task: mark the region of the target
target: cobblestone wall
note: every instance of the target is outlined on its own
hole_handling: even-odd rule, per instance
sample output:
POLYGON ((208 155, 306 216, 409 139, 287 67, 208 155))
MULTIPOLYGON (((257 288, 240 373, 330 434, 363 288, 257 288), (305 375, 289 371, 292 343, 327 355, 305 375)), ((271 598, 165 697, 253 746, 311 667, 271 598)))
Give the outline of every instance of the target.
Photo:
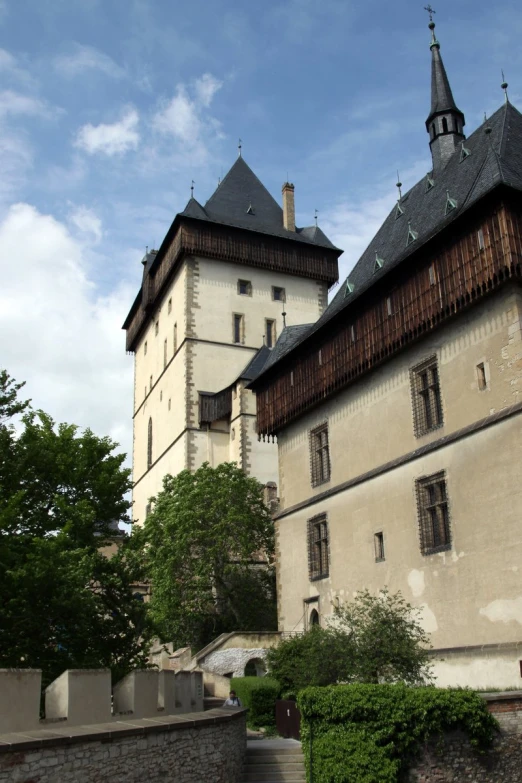
POLYGON ((211 710, 202 714, 191 714, 190 719, 172 716, 161 719, 147 719, 94 726, 72 728, 60 735, 59 729, 0 736, 0 783, 103 783, 116 780, 120 783, 232 783, 240 783, 246 744, 246 713, 242 711, 211 710))
POLYGON ((459 732, 448 733, 442 741, 435 740, 426 745, 417 763, 411 767, 406 778, 406 783, 522 783, 522 695, 497 694, 487 697, 489 708, 499 722, 501 730, 492 750, 484 757, 472 749, 465 735, 459 732))

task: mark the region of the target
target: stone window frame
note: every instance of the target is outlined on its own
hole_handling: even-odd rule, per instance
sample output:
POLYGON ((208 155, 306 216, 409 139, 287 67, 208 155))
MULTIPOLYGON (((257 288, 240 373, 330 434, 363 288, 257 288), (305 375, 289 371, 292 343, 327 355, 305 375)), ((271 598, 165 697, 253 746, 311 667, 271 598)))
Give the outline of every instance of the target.
POLYGON ((410 369, 410 380, 415 436, 420 437, 444 426, 444 415, 441 390, 438 359, 435 354, 410 369))
POLYGON ((312 488, 329 482, 331 478, 331 466, 328 421, 326 420, 309 431, 310 470, 312 488), (322 437, 325 433, 326 438, 322 437))
POLYGON ((286 291, 285 287, 277 286, 272 285, 272 299, 273 301, 277 301, 286 302, 286 291), (276 296, 276 292, 280 292, 282 294, 276 296))
POLYGON ((152 465, 153 433, 152 417, 149 417, 148 425, 147 440, 147 469, 150 469, 152 465))
POLYGON ((307 522, 307 532, 309 581, 317 581, 329 577, 330 553, 328 519, 326 513, 321 513, 310 518, 307 522))
POLYGON ((276 319, 270 318, 265 318, 265 343, 268 348, 273 348, 277 340, 276 323, 276 319))
POLYGON ((233 344, 244 344, 245 340, 245 317, 244 313, 232 313, 232 340, 233 344), (239 331, 236 330, 236 326, 239 322, 239 331), (237 335, 239 339, 235 339, 237 335))
POLYGON ((238 295, 247 296, 252 296, 252 285, 251 281, 243 279, 238 279, 237 284, 237 291, 238 295), (243 288, 246 290, 241 290, 243 288))
POLYGON ((450 510, 446 472, 443 470, 436 473, 416 479, 415 484, 415 490, 417 503, 420 549, 422 555, 427 556, 452 549, 450 510))

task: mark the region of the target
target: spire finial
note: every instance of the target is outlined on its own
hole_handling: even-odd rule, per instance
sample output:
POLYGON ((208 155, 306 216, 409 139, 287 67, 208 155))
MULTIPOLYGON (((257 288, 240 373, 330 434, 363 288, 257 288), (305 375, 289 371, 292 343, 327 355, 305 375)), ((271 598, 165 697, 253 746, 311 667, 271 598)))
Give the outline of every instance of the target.
POLYGON ((242 157, 242 142, 241 138, 239 138, 238 143, 238 156, 241 157, 242 157))
POLYGON ((318 211, 319 210, 315 209, 314 219, 315 221, 315 225, 317 229, 318 226, 318 211))
POLYGON ((430 49, 434 46, 441 46, 436 38, 434 30, 435 30, 435 23, 433 20, 433 14, 437 12, 432 8, 431 4, 429 4, 423 8, 429 13, 430 20, 428 26, 431 31, 432 37, 430 45, 430 49))
POLYGON ((396 187, 398 188, 399 196, 399 201, 400 201, 402 197, 402 193, 401 189, 402 187, 402 183, 400 180, 399 172, 397 170, 397 180, 396 187))
POLYGON ((191 182, 191 198, 193 198, 194 194, 194 190, 195 182, 193 179, 191 182))
POLYGON ((504 90, 505 94, 505 99, 507 103, 508 101, 508 94, 507 92, 508 84, 505 79, 504 71, 502 69, 501 71, 502 77, 502 81, 501 88, 504 90))

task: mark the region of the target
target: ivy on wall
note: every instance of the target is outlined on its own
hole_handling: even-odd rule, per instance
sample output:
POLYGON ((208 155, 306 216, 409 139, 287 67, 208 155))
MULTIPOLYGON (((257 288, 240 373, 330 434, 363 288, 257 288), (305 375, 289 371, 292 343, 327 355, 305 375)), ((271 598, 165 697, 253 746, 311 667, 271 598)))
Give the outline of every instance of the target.
POLYGON ((460 729, 466 733, 472 746, 483 754, 491 745, 498 727, 497 721, 488 711, 485 701, 473 692, 465 690, 445 690, 432 687, 410 687, 402 684, 388 685, 355 684, 343 686, 311 687, 299 692, 298 705, 302 716, 301 737, 309 782, 313 771, 313 783, 398 783, 400 776, 413 760, 423 742, 448 730, 460 729))

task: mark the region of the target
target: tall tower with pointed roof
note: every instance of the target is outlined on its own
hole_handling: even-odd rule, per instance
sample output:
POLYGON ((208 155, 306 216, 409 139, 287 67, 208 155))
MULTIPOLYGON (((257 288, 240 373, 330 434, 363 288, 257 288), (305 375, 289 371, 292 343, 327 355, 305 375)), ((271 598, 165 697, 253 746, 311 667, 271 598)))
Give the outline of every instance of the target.
POLYGON ((435 22, 430 18, 429 28, 432 36, 430 47, 432 55, 431 76, 431 106, 430 113, 426 121, 426 127, 430 137, 430 144, 432 155, 434 173, 442 169, 464 139, 463 129, 465 122, 464 114, 457 108, 440 52, 440 44, 435 35, 435 22))
POLYGON ((257 439, 254 393, 245 388, 266 363, 285 322, 289 325, 315 322, 326 307, 328 288, 337 281, 339 252, 317 226, 301 228, 295 226, 292 184, 283 185, 284 211, 240 156, 204 206, 192 196, 183 211, 176 216, 159 249, 145 254, 142 285, 123 326, 127 333, 127 350, 135 355, 133 474, 134 520, 143 521, 150 507, 149 499, 161 489, 163 477, 185 469, 196 470, 204 461, 214 465, 224 461, 236 461, 248 474, 256 477, 264 484, 278 481, 277 449, 274 443, 257 439))

